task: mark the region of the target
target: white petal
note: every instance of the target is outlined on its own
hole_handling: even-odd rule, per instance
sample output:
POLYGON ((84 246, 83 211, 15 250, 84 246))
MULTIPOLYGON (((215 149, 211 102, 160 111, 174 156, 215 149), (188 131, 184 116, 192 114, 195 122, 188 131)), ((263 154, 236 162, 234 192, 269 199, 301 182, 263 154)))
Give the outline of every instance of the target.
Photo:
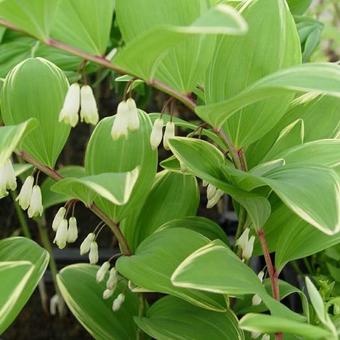
POLYGON ((95 264, 97 263, 99 258, 98 251, 98 245, 96 241, 92 241, 90 245, 89 260, 90 264, 95 264))
POLYGON ((126 102, 122 101, 124 102, 119 103, 117 110, 117 114, 114 117, 113 123, 111 131, 111 135, 113 140, 116 140, 123 136, 126 138, 128 134, 128 117, 127 113, 128 109, 126 102))
POLYGON ((262 301, 261 297, 256 294, 256 295, 253 296, 252 301, 252 305, 257 306, 255 305, 259 305, 262 301))
POLYGON ((78 114, 79 109, 80 105, 80 87, 78 83, 73 83, 69 88, 67 93, 65 97, 64 103, 59 115, 59 121, 63 121, 67 124, 71 125, 73 127, 77 125, 79 119, 78 114))
POLYGON ((104 280, 105 276, 108 271, 110 267, 110 263, 107 261, 103 263, 99 269, 96 274, 96 281, 98 282, 102 282, 104 280))
POLYGON ((122 293, 121 292, 113 302, 112 309, 114 312, 118 311, 121 307, 122 303, 123 304, 125 300, 125 295, 122 293))
POLYGON ((81 121, 84 121, 89 124, 95 125, 97 124, 99 119, 98 110, 95 98, 92 89, 89 85, 85 85, 81 87, 80 96, 81 104, 81 109, 80 113, 81 121))
POLYGON ((67 242, 68 230, 68 221, 65 219, 63 219, 59 225, 58 227, 54 241, 60 249, 66 248, 65 247, 67 242))
POLYGON ((61 207, 58 211, 53 220, 52 225, 52 229, 55 231, 57 231, 59 224, 61 223, 65 216, 66 211, 65 207, 61 207))
POLYGON ((40 216, 42 215, 43 211, 42 199, 40 187, 38 185, 34 185, 32 191, 31 199, 29 208, 28 209, 28 215, 30 218, 40 216))
POLYGON ((93 233, 89 233, 85 239, 83 241, 80 246, 80 255, 83 255, 89 252, 91 243, 95 238, 95 234, 93 233))
POLYGON ((242 253, 242 257, 246 260, 249 260, 251 258, 253 251, 254 244, 255 238, 255 236, 251 236, 245 248, 242 253))
POLYGON ((105 289, 105 291, 103 293, 103 299, 107 299, 111 297, 113 295, 114 291, 109 289, 105 289))
POLYGON ((32 176, 28 176, 25 180, 18 195, 16 199, 23 210, 25 210, 29 207, 31 199, 34 181, 34 177, 32 176))
POLYGON ((135 101, 131 98, 128 98, 126 102, 128 110, 127 112, 128 120, 128 129, 132 131, 137 130, 138 130, 140 125, 138 113, 138 109, 137 109, 135 101))
POLYGON ((107 288, 113 290, 115 289, 118 282, 118 276, 115 268, 112 268, 110 271, 109 277, 107 281, 106 286, 107 288))
POLYGON ((78 237, 78 232, 77 221, 75 217, 71 217, 69 220, 69 226, 67 234, 67 241, 68 243, 72 243, 76 241, 78 237))
POLYGON ((164 124, 162 119, 159 118, 155 120, 151 133, 150 138, 150 142, 152 149, 157 149, 160 144, 162 140, 163 134, 163 130, 162 132, 163 126, 164 124))
POLYGON ((207 199, 210 200, 215 196, 217 189, 216 187, 211 184, 208 184, 207 191, 207 199))
POLYGON ((166 125, 166 126, 163 139, 163 145, 165 150, 169 150, 170 149, 169 144, 169 139, 174 137, 175 135, 175 124, 172 122, 168 122, 166 125))
POLYGON ((242 249, 242 250, 246 248, 249 236, 250 229, 248 228, 246 228, 241 235, 237 241, 236 239, 236 245, 242 249))

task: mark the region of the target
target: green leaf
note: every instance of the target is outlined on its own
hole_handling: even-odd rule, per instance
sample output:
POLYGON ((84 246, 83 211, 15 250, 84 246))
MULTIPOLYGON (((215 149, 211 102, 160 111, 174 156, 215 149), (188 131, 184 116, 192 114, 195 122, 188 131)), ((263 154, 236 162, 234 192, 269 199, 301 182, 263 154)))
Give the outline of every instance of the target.
MULTIPOLYGON (((51 186, 56 182, 51 178, 47 178, 42 182, 41 188, 43 203, 44 208, 46 209, 54 205, 62 203, 67 201, 72 198, 66 195, 60 194, 52 191, 51 186)), ((58 168, 58 172, 61 176, 66 177, 75 177, 79 178, 80 177, 85 176, 85 168, 78 166, 66 166, 59 169, 58 168)))
POLYGON ((217 127, 222 126, 230 137, 236 147, 243 147, 255 141, 269 131, 284 114, 290 102, 293 98, 292 94, 281 95, 279 99, 271 95, 257 100, 266 99, 255 105, 255 101, 247 103, 245 96, 236 104, 235 99, 239 97, 238 93, 243 93, 258 80, 281 69, 301 63, 301 56, 299 39, 294 21, 285 2, 281 0, 256 0, 254 1, 246 1, 240 4, 240 13, 245 19, 250 27, 248 33, 241 37, 226 36, 218 37, 215 52, 204 84, 207 106, 198 107, 197 112, 202 119, 217 127), (233 117, 229 116, 229 108, 219 103, 235 103, 232 109, 233 117))
POLYGON ((304 323, 291 320, 281 317, 267 315, 257 314, 247 314, 241 319, 239 324, 242 329, 252 332, 271 333, 283 332, 285 333, 299 335, 304 338, 311 339, 330 339, 329 337, 331 336, 330 332, 322 328, 304 323))
POLYGON ((180 228, 171 228, 154 233, 143 241, 138 247, 134 255, 120 257, 117 261, 116 266, 118 271, 125 277, 132 281, 133 284, 148 290, 172 295, 183 299, 191 303, 204 308, 217 311, 225 311, 225 302, 223 296, 202 292, 195 290, 175 287, 170 280, 171 275, 180 263, 189 255, 194 251, 208 243, 209 239, 191 230, 180 228))
POLYGON ((287 0, 287 2, 290 8, 291 12, 295 15, 302 15, 308 8, 311 5, 312 1, 313 0, 287 0))
POLYGON ((21 237, 12 237, 0 241, 0 273, 1 279, 0 308, 0 334, 2 334, 14 320, 26 303, 40 280, 49 262, 49 255, 47 251, 29 239, 21 237))
POLYGON ((147 312, 146 317, 135 317, 136 324, 146 333, 156 339, 163 340, 170 340, 168 339, 179 340, 187 339, 204 340, 209 339, 213 340, 228 339, 233 340, 240 339, 244 339, 243 333, 238 326, 238 321, 234 314, 229 310, 223 313, 208 311, 190 304, 175 297, 167 296, 155 302, 147 312))
POLYGON ((228 239, 224 231, 218 224, 207 218, 199 216, 189 216, 178 219, 175 219, 161 225, 156 231, 160 231, 165 229, 176 228, 186 228, 192 230, 201 234, 211 240, 219 239, 223 241, 224 243, 229 244, 228 239))
POLYGON ((215 147, 209 143, 198 139, 178 137, 170 139, 169 143, 171 150, 181 164, 183 164, 188 171, 194 175, 210 183, 218 188, 228 194, 246 209, 253 223, 257 227, 261 227, 266 221, 270 214, 270 206, 266 198, 260 196, 240 189, 228 181, 227 168, 236 172, 226 160, 223 154, 215 147))
POLYGON ((63 104, 65 95, 68 88, 68 83, 64 74, 60 69, 50 62, 41 58, 30 58, 17 65, 7 76, 1 93, 2 115, 3 120, 6 125, 13 125, 21 123, 30 118, 36 118, 39 124, 37 128, 24 138, 21 147, 39 161, 48 166, 53 167, 66 142, 70 131, 70 126, 58 121, 59 113, 63 104))
POLYGON ((144 204, 140 209, 139 213, 132 214, 122 223, 121 227, 124 234, 127 238, 134 249, 148 236, 152 234, 158 227, 167 222, 176 218, 180 218, 186 216, 196 215, 199 203, 199 193, 196 179, 193 176, 164 171, 157 174, 152 188, 144 204))
POLYGON ((30 119, 25 122, 17 125, 9 126, 4 126, 0 127, 0 166, 4 164, 4 163, 18 147, 20 145, 20 141, 33 129, 36 127, 37 123, 36 119, 30 119))
POLYGON ((75 264, 66 267, 60 271, 57 277, 58 286, 66 303, 74 315, 78 320, 95 339, 120 340, 130 339, 131 340, 136 339, 137 328, 133 320, 133 316, 138 315, 138 297, 128 289, 125 281, 120 280, 112 298, 105 300, 101 297, 106 287, 105 279, 102 283, 96 283, 96 273, 99 267, 87 264, 75 264), (120 309, 116 312, 112 312, 112 301, 120 292, 124 292, 126 298, 120 309))
POLYGON ((130 172, 118 173, 102 173, 98 175, 79 177, 81 178, 70 177, 61 179, 50 188, 55 192, 81 200, 84 204, 88 206, 95 201, 101 202, 103 198, 108 204, 123 205, 129 201, 131 194, 139 174, 138 168, 137 168, 130 172))
POLYGON ((114 0, 84 0, 80 1, 76 0, 61 0, 56 16, 55 24, 51 33, 52 37, 79 49, 95 55, 104 55, 109 42, 114 5, 114 0))
MULTIPOLYGON (((272 203, 272 213, 264 227, 268 243, 271 250, 275 252, 275 262, 277 270, 280 271, 288 262, 309 256, 340 243, 340 233, 333 235, 327 235, 306 222, 294 213, 281 202, 277 200, 276 202, 272 203)), ((254 254, 261 254, 262 252, 258 244, 254 249, 254 254)))
POLYGON ((281 131, 297 120, 303 120, 304 130, 304 142, 308 142, 316 140, 335 138, 339 132, 340 126, 340 112, 338 108, 340 104, 340 98, 327 96, 321 96, 312 92, 304 95, 296 99, 292 104, 290 109, 271 131, 257 142, 253 144, 247 149, 246 154, 247 161, 250 168, 259 163, 264 157, 268 151, 276 141, 281 131))
POLYGON ((97 125, 91 137, 86 150, 85 161, 86 175, 97 175, 102 173, 119 172, 126 172, 131 171, 138 166, 139 169, 139 176, 133 190, 129 203, 123 206, 119 207, 110 203, 99 202, 99 206, 111 217, 120 220, 141 207, 150 190, 156 173, 157 165, 157 151, 152 149, 150 143, 151 123, 149 118, 143 111, 139 111, 140 127, 137 131, 129 132, 127 139, 123 138, 113 141, 111 137, 111 129, 114 117, 105 118, 97 125))
POLYGON ((148 80, 154 77, 183 92, 187 92, 196 87, 197 83, 203 79, 205 71, 209 64, 215 46, 215 38, 203 35, 230 34, 244 34, 247 28, 246 24, 237 11, 228 6, 222 4, 209 9, 206 1, 196 0, 190 2, 184 2, 179 0, 149 1, 127 1, 118 0, 116 8, 117 20, 124 39, 127 43, 126 47, 115 57, 114 62, 138 76, 148 80))
POLYGON ((18 0, 14 1, 10 0, 2 0, 0 3, 0 17, 8 21, 27 33, 36 37, 39 39, 44 40, 49 37, 50 30, 55 18, 55 13, 59 4, 59 0, 51 0, 47 1, 43 0, 31 0, 28 2, 25 0, 18 0))
MULTIPOLYGON (((338 81, 340 74, 340 66, 334 64, 320 63, 306 64, 289 68, 272 74, 259 80, 241 92, 235 95, 229 99, 205 106, 200 106, 195 110, 202 119, 217 127, 222 125, 228 119, 234 115, 236 111, 249 105, 273 96, 277 96, 281 99, 284 94, 292 92, 317 92, 331 96, 340 97, 340 85, 338 81)), ((259 116, 253 112, 254 118, 259 116)), ((282 116, 276 117, 275 122, 282 116)))
POLYGON ((255 294, 259 295, 270 310, 272 314, 279 315, 284 315, 288 318, 293 319, 304 319, 300 315, 296 314, 283 305, 279 303, 270 296, 264 288, 255 273, 245 264, 224 244, 220 241, 212 241, 194 252, 181 263, 174 272, 171 278, 172 283, 177 287, 190 289, 194 289, 222 294, 234 295, 255 294))

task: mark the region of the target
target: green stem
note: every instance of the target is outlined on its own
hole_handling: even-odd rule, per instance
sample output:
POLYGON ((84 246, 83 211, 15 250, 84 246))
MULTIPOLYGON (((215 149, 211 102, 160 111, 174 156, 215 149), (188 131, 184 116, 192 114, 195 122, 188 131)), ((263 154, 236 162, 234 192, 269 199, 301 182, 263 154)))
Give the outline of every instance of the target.
POLYGON ((32 237, 31 233, 28 226, 26 219, 23 212, 18 203, 16 200, 17 196, 17 192, 15 191, 11 191, 10 193, 13 201, 18 219, 24 236, 31 239, 32 237))
MULTIPOLYGON (((121 231, 118 224, 117 224, 112 220, 98 207, 93 203, 88 207, 88 208, 100 218, 104 222, 109 226, 117 239, 121 248, 123 255, 129 256, 132 254, 127 242, 127 241, 121 231)), ((31 164, 36 168, 48 176, 56 181, 63 179, 63 177, 56 170, 41 163, 32 157, 31 155, 24 151, 20 151, 22 152, 18 152, 18 155, 27 162, 31 164)))

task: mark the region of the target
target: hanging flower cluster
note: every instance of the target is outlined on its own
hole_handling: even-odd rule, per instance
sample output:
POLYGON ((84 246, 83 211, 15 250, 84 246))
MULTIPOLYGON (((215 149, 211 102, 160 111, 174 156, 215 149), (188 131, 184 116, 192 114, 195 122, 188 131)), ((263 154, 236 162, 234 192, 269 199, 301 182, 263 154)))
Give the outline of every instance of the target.
POLYGON ((67 216, 67 211, 65 207, 61 207, 58 211, 53 220, 52 224, 52 228, 56 233, 55 237, 53 242, 61 249, 65 248, 67 243, 72 243, 76 241, 78 237, 78 232, 77 221, 74 216, 70 217, 67 221, 66 214, 67 216))
POLYGON ((19 194, 16 199, 23 210, 27 210, 29 218, 41 216, 43 212, 42 197, 40 186, 38 184, 34 184, 34 176, 28 176, 25 180, 19 194))
POLYGON ((98 110, 95 98, 92 89, 89 85, 83 85, 80 89, 80 85, 77 83, 73 83, 69 88, 67 93, 65 97, 64 103, 59 115, 59 121, 62 121, 72 127, 76 126, 79 120, 79 116, 78 114, 80 109, 80 117, 81 121, 90 124, 95 125, 98 123, 99 117, 98 110))
POLYGON ((138 114, 138 110, 135 102, 131 97, 125 101, 119 103, 117 108, 117 112, 114 119, 111 131, 111 135, 113 140, 117 140, 122 137, 127 138, 129 131, 135 131, 139 129, 140 123, 138 114))
MULTIPOLYGON (((109 276, 106 282, 106 288, 103 293, 103 299, 108 299, 113 295, 115 290, 116 290, 118 282, 118 275, 116 270, 113 266, 110 271, 110 263, 111 262, 107 261, 102 264, 102 265, 97 272, 96 277, 96 279, 98 283, 104 281, 106 275, 109 271, 109 276)), ((113 300, 112 309, 114 312, 118 311, 125 300, 125 294, 121 293, 113 300)))
POLYGON ((8 190, 15 190, 17 186, 16 178, 13 166, 11 161, 8 159, 0 168, 0 198, 2 198, 8 195, 8 190))
POLYGON ((160 144, 161 144, 163 138, 163 146, 165 150, 169 150, 169 139, 175 136, 175 126, 174 122, 171 121, 167 122, 165 129, 164 136, 163 134, 163 130, 164 122, 162 118, 157 118, 154 123, 153 126, 150 137, 150 142, 152 149, 157 149, 160 144))

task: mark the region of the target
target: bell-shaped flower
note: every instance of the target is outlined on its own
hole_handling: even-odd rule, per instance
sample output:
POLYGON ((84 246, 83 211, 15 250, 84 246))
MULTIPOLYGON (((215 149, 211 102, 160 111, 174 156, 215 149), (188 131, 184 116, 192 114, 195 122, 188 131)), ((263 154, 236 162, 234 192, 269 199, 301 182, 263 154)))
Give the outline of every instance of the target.
POLYGON ((67 234, 67 241, 68 243, 72 243, 76 241, 78 237, 78 232, 77 221, 75 217, 71 217, 69 220, 69 226, 67 234))
POLYGON ((28 210, 28 216, 31 218, 39 216, 41 216, 43 212, 42 198, 41 191, 40 187, 38 185, 34 185, 32 189, 32 193, 30 203, 28 210))
POLYGON ((98 283, 103 281, 110 267, 110 262, 107 261, 103 263, 99 269, 96 274, 96 280, 98 283))
POLYGON ((246 245, 245 249, 242 250, 242 258, 246 261, 250 259, 252 255, 254 246, 255 236, 251 236, 246 245))
POLYGON ((64 103, 59 115, 59 122, 63 121, 73 127, 77 125, 79 118, 78 114, 80 106, 80 87, 78 83, 73 83, 69 88, 67 93, 65 97, 64 103))
MULTIPOLYGON (((259 295, 255 294, 252 299, 252 305, 259 305, 262 301, 261 297, 259 295)), ((264 277, 264 273, 265 272, 261 271, 258 273, 258 277, 262 284, 262 282, 264 277)))
POLYGON ((92 89, 89 85, 85 85, 81 87, 80 94, 80 117, 82 122, 84 121, 89 124, 95 125, 97 124, 99 119, 98 110, 95 98, 92 89))
POLYGON ((236 246, 237 246, 242 250, 246 248, 249 237, 250 229, 248 228, 246 228, 241 235, 236 241, 236 246))
POLYGON ((80 255, 83 255, 89 252, 90 250, 91 242, 95 240, 95 234, 93 233, 89 233, 85 239, 83 241, 80 246, 80 255))
POLYGON ((214 195, 210 200, 208 198, 207 207, 209 209, 213 207, 219 202, 221 198, 224 194, 223 190, 217 189, 214 195))
POLYGON ((25 180, 18 195, 16 199, 23 210, 25 210, 29 207, 31 199, 34 182, 34 177, 32 176, 28 176, 25 180))
POLYGON ((138 110, 135 102, 132 98, 128 98, 126 102, 127 110, 127 125, 129 130, 134 131, 139 129, 140 123, 138 114, 138 110))
POLYGON ((169 139, 174 137, 175 135, 175 124, 172 122, 168 122, 166 125, 163 140, 163 146, 165 150, 169 150, 170 149, 169 144, 169 139))
POLYGON ((105 289, 103 293, 103 299, 108 299, 113 295, 114 291, 109 289, 105 289))
POLYGON ((62 219, 62 220, 59 225, 57 230, 56 235, 53 242, 61 249, 65 248, 67 242, 68 232, 68 222, 66 219, 62 219))
POLYGON ((107 289, 114 290, 116 288, 118 281, 118 277, 117 272, 115 268, 112 268, 110 271, 108 280, 107 281, 106 285, 107 289))
POLYGON ((129 108, 126 102, 124 101, 123 101, 118 104, 117 110, 117 114, 115 115, 111 131, 111 135, 113 140, 116 140, 123 136, 126 138, 128 134, 128 112, 129 108))
POLYGON ((211 184, 208 184, 207 189, 207 197, 208 201, 212 199, 215 195, 217 190, 217 188, 211 184))
POLYGON ((7 190, 15 190, 17 186, 16 178, 12 163, 9 159, 0 167, 0 198, 7 196, 8 194, 7 190))
POLYGON ((53 220, 52 225, 52 229, 55 231, 57 231, 59 225, 65 217, 66 211, 65 207, 61 207, 58 211, 53 220))
POLYGON ((154 123, 152 129, 150 137, 150 142, 152 149, 157 149, 161 142, 163 137, 163 127, 164 123, 162 119, 161 118, 157 118, 154 123))
POLYGON ((90 264, 95 264, 97 263, 99 258, 98 249, 98 245, 96 241, 92 241, 90 245, 89 260, 90 264))
POLYGON ((118 311, 121 307, 125 300, 125 295, 122 293, 121 292, 113 302, 112 309, 114 312, 118 311))

